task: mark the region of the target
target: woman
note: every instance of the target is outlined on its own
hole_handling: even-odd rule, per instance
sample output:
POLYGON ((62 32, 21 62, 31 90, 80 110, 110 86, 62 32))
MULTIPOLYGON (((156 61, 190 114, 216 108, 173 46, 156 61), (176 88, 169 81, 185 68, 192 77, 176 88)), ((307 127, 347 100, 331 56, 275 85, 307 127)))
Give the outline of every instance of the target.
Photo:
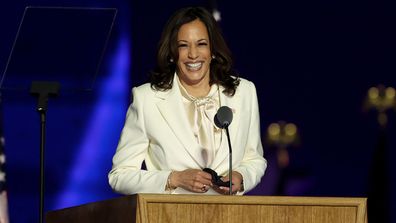
POLYGON ((228 147, 226 135, 223 130, 216 127, 213 120, 217 110, 221 105, 232 108, 234 119, 229 128, 233 151, 232 194, 242 194, 254 188, 260 181, 266 168, 266 161, 263 157, 263 152, 260 138, 258 104, 254 84, 237 76, 232 70, 232 62, 229 50, 212 15, 200 6, 180 9, 170 18, 163 31, 157 55, 157 67, 151 74, 150 83, 133 88, 133 102, 129 108, 125 124, 116 153, 113 158, 113 167, 109 174, 109 183, 115 191, 126 194, 143 193, 182 193, 229 194, 229 188, 212 184, 212 175, 202 170, 209 167, 223 177, 224 182, 228 180, 228 147), (143 160, 148 170, 140 170, 143 160))

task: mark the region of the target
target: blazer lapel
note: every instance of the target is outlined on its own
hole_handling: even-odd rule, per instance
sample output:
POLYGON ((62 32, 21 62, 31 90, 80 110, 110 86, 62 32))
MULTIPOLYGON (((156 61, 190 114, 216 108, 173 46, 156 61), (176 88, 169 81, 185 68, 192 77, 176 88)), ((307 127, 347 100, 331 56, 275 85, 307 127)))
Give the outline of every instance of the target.
MULTIPOLYGON (((162 99, 157 103, 157 107, 162 115, 166 122, 172 130, 177 139, 181 142, 185 149, 188 153, 196 162, 201 168, 204 168, 204 163, 203 157, 201 153, 201 149, 190 127, 187 117, 187 115, 182 103, 182 96, 179 87, 174 85, 177 85, 177 82, 174 78, 172 89, 165 92, 158 91, 156 96, 162 99)), ((177 78, 176 75, 175 73, 175 78, 177 78)))
MULTIPOLYGON (((236 146, 238 141, 236 137, 241 117, 240 99, 240 95, 236 93, 235 95, 231 97, 226 95, 223 93, 224 87, 220 87, 220 106, 228 106, 233 112, 233 119, 229 127, 228 127, 231 140, 231 146, 236 146)), ((216 169, 225 159, 229 157, 229 149, 227 137, 225 128, 222 132, 222 139, 220 147, 211 166, 212 169, 216 169)))

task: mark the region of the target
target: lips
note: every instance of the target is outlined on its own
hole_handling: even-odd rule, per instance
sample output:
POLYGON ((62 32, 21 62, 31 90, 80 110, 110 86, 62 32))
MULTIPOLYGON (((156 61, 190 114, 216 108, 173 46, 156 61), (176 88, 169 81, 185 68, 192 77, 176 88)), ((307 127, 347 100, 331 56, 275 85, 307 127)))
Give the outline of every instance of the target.
POLYGON ((197 62, 193 63, 185 63, 187 69, 192 71, 196 71, 200 69, 201 69, 201 68, 203 64, 203 62, 197 62))

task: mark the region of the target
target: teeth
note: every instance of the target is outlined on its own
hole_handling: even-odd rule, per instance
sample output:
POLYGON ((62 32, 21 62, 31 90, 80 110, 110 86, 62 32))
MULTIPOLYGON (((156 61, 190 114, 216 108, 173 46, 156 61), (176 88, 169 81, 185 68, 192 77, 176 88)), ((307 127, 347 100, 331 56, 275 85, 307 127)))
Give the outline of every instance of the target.
POLYGON ((201 69, 202 65, 202 62, 197 62, 199 63, 186 63, 186 66, 188 70, 195 71, 199 71, 197 70, 201 69))
POLYGON ((201 66, 202 63, 198 62, 200 63, 188 63, 187 66, 192 68, 196 68, 200 66, 201 66))

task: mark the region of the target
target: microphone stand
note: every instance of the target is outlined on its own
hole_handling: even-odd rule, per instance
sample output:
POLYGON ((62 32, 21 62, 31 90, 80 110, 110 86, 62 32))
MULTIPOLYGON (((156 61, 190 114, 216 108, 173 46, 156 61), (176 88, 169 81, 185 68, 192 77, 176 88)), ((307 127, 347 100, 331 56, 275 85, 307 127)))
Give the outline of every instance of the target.
POLYGON ((56 96, 59 94, 60 84, 57 82, 51 82, 33 81, 31 85, 30 93, 34 96, 38 97, 37 111, 40 115, 40 122, 41 126, 40 137, 40 181, 39 185, 40 189, 39 217, 39 223, 44 223, 43 219, 44 211, 45 178, 45 174, 44 170, 45 166, 44 164, 45 160, 45 137, 46 133, 45 129, 46 125, 46 119, 47 103, 50 96, 56 96))
POLYGON ((227 136, 228 143, 229 149, 229 195, 232 195, 232 150, 230 138, 229 133, 228 124, 226 124, 225 127, 226 132, 227 136))

